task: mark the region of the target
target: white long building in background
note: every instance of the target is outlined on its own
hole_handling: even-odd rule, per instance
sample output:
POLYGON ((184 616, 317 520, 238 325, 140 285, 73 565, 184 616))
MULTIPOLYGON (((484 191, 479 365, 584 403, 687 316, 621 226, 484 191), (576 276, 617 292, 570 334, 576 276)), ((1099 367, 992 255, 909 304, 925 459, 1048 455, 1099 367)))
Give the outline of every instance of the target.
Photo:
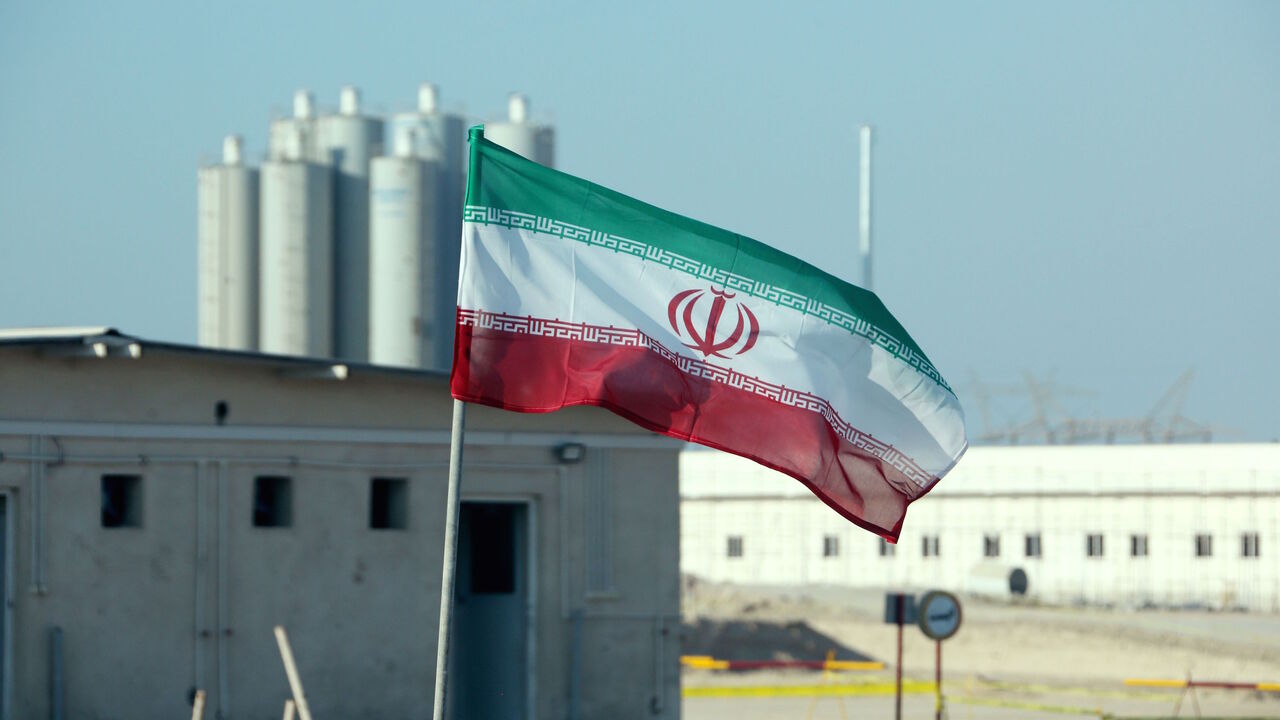
POLYGON ((971 448, 958 466, 926 496, 912 505, 896 547, 842 519, 793 479, 733 455, 689 448, 681 454, 681 571, 710 580, 775 584, 819 583, 869 587, 937 588, 1008 597, 1025 581, 1025 595, 1045 602, 1135 606, 1200 606, 1280 612, 1280 444, 1201 444, 1193 445, 995 446, 971 448))

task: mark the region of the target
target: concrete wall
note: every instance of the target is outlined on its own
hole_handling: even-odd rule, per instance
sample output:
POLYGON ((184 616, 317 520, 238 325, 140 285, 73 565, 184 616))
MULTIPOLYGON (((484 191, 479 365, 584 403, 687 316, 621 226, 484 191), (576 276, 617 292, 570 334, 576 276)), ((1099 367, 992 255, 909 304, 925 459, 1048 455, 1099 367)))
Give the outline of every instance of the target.
MULTIPOLYGON (((0 489, 12 491, 9 518, 14 544, 10 718, 48 717, 50 690, 49 630, 62 627, 67 717, 182 717, 194 686, 209 692, 208 717, 275 717, 289 692, 270 628, 286 625, 316 717, 419 717, 429 713, 434 672, 450 402, 443 376, 355 369, 344 382, 298 378, 299 366, 269 358, 145 349, 141 358, 63 359, 13 347, 0 349, 0 489), (100 483, 104 472, 141 475, 144 519, 140 528, 101 528, 100 483), (252 485, 256 475, 287 475, 293 480, 292 527, 263 529, 252 525, 252 485), (403 531, 368 528, 369 481, 374 476, 408 479, 408 527, 403 531), (228 405, 225 425, 214 420, 218 401, 228 405)), ((588 717, 678 717, 678 536, 677 446, 592 408, 529 416, 470 406, 463 498, 530 501, 535 535, 534 718, 564 718, 575 703, 588 717), (558 464, 551 448, 568 439, 587 445, 585 462, 558 464)))

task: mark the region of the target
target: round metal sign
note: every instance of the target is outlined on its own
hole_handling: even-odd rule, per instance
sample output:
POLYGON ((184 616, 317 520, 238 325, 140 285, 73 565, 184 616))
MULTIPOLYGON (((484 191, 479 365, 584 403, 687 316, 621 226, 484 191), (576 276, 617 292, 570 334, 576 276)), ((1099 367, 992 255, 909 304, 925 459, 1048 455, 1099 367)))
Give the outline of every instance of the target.
POLYGON ((960 603, 954 595, 948 592, 935 590, 924 594, 919 605, 919 626, 925 635, 936 640, 945 640, 957 633, 962 617, 960 603))

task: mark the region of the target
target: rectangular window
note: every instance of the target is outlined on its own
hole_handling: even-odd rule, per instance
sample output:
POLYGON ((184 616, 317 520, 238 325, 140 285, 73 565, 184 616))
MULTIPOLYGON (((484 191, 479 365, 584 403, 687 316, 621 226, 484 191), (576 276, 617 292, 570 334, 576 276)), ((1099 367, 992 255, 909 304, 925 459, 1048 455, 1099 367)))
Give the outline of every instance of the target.
POLYGON ((253 506, 253 527, 290 527, 292 523, 292 503, 291 478, 286 476, 256 476, 254 483, 253 506))
POLYGON ((882 557, 894 557, 896 552, 896 545, 889 542, 883 538, 879 538, 879 555, 882 557))
POLYGON ((1242 557, 1260 557, 1260 538, 1259 533, 1255 532, 1242 533, 1241 553, 1242 557))
POLYGON ((742 536, 729 536, 727 540, 727 556, 731 558, 739 558, 743 556, 743 540, 742 536))
POLYGON ((1000 538, 998 534, 986 534, 983 540, 983 553, 984 557, 995 558, 1000 556, 1000 538))
POLYGON ((823 539, 823 557, 827 558, 839 556, 839 538, 834 535, 825 535, 823 539))
POLYGON ((105 528, 136 528, 142 526, 142 476, 109 474, 101 476, 101 526, 105 528))
POLYGON ((1195 557, 1212 557, 1212 536, 1209 534, 1197 534, 1195 538, 1195 557))
POLYGON ((369 525, 370 529, 382 529, 403 530, 407 528, 407 499, 408 489, 407 480, 400 478, 372 478, 370 482, 369 525))
POLYGON ((1135 534, 1131 536, 1131 557, 1146 557, 1148 554, 1148 536, 1145 534, 1135 534))
POLYGON ((926 535, 922 537, 922 557, 935 557, 940 555, 939 537, 936 535, 926 535))
POLYGON ((1086 555, 1089 557, 1104 557, 1104 552, 1103 535, 1099 533, 1086 535, 1086 555))
POLYGON ((1041 541, 1041 535, 1038 533, 1030 533, 1025 535, 1024 550, 1025 557, 1030 558, 1038 558, 1042 556, 1041 541))

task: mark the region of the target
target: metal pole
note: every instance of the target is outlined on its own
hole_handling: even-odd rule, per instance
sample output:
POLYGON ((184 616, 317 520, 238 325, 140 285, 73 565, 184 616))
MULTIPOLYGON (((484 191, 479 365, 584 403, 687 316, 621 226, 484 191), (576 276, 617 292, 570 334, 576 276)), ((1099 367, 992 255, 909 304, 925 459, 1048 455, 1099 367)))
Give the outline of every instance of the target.
POLYGON ((895 697, 895 720, 902 720, 902 673, 903 651, 903 620, 905 609, 905 596, 899 592, 896 596, 897 651, 895 697))
POLYGON ((433 720, 444 720, 447 685, 447 670, 456 569, 457 535, 460 499, 459 500, 465 414, 465 403, 455 398, 453 406, 447 500, 442 571, 442 580, 437 649, 433 720))
POLYGON ((935 720, 942 720, 943 697, 942 694, 942 640, 936 640, 935 662, 935 689, 936 693, 935 714, 935 720))
POLYGON ((865 289, 872 290, 871 231, 871 126, 863 125, 860 129, 860 173, 859 196, 859 249, 863 264, 862 284, 865 289))

